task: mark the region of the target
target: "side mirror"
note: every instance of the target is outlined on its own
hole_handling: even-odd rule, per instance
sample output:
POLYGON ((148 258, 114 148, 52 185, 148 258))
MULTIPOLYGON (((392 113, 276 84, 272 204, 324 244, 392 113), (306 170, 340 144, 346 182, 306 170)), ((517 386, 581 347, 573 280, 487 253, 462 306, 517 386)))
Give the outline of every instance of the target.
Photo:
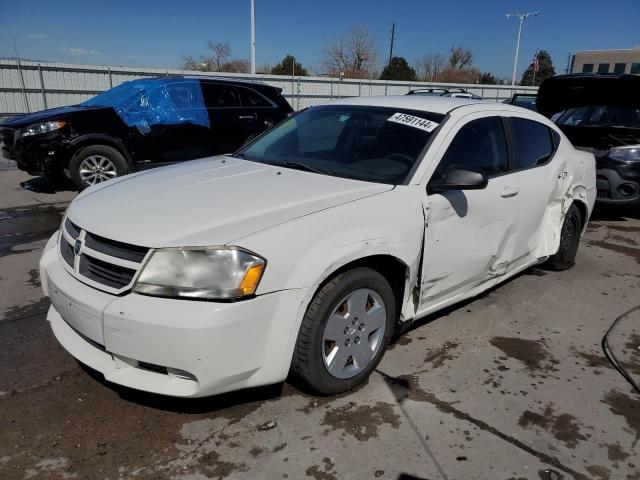
POLYGON ((443 177, 429 184, 429 190, 435 193, 453 190, 472 190, 483 189, 487 186, 488 180, 486 174, 482 171, 469 168, 452 166, 445 173, 443 177))

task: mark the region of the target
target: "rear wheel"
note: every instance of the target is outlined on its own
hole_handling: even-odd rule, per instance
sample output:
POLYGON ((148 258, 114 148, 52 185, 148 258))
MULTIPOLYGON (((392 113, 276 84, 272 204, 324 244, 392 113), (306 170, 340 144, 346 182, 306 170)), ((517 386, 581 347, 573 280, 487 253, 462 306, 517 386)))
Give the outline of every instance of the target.
POLYGON ((393 291, 384 277, 374 270, 367 268, 358 268, 338 275, 328 282, 318 291, 308 307, 299 332, 292 365, 292 373, 310 388, 321 394, 334 394, 348 390, 365 381, 381 359, 392 335, 395 316, 395 302, 393 291))
POLYGON ((112 147, 104 145, 91 145, 82 148, 75 153, 70 161, 69 167, 71 178, 78 189, 82 190, 86 187, 112 179, 127 173, 128 169, 126 160, 120 152, 112 147))
POLYGON ((566 214, 563 224, 561 232, 560 244, 558 252, 547 260, 546 266, 553 270, 561 271, 566 270, 574 266, 582 229, 582 223, 580 211, 576 206, 572 204, 566 214))

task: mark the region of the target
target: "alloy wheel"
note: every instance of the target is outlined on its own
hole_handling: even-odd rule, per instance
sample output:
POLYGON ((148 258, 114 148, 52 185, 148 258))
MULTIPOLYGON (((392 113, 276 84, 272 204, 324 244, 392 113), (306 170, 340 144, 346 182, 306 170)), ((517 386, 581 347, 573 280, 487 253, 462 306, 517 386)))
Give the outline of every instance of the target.
POLYGON ((329 317, 324 328, 322 353, 324 364, 330 374, 334 377, 344 379, 353 377, 363 370, 372 362, 380 347, 385 333, 387 312, 381 296, 371 289, 358 289, 345 296, 336 306, 329 317))
POLYGON ((113 162, 107 157, 100 155, 92 155, 85 158, 81 163, 79 169, 80 176, 83 182, 89 185, 93 185, 117 177, 117 169, 113 162))

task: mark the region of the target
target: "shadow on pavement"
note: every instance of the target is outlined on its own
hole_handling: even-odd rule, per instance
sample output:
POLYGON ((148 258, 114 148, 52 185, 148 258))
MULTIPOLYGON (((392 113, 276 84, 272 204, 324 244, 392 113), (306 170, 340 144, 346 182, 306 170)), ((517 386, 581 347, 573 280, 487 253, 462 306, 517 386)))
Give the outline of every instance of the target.
POLYGON ((616 207, 596 205, 592 213, 590 220, 619 221, 628 221, 628 219, 640 219, 640 209, 634 209, 626 207, 616 207))
POLYGON ((284 383, 261 387, 256 387, 208 397, 196 398, 183 398, 173 397, 141 391, 108 382, 101 373, 79 362, 79 366, 100 384, 116 392, 123 400, 158 410, 190 414, 213 413, 224 409, 262 402, 284 396, 288 396, 299 393, 295 388, 284 383))
POLYGON ((26 190, 35 192, 37 193, 52 194, 65 191, 77 191, 77 189, 71 181, 70 179, 64 178, 52 180, 44 176, 35 177, 20 183, 21 187, 26 190))

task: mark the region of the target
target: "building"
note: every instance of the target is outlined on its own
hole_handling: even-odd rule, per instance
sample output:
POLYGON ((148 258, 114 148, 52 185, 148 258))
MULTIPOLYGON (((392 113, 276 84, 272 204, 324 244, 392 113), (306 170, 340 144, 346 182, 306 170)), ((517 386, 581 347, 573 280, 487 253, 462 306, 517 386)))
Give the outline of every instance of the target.
POLYGON ((605 50, 579 51, 575 53, 571 58, 570 73, 589 73, 593 72, 602 73, 623 73, 640 74, 640 46, 629 49, 605 50))

